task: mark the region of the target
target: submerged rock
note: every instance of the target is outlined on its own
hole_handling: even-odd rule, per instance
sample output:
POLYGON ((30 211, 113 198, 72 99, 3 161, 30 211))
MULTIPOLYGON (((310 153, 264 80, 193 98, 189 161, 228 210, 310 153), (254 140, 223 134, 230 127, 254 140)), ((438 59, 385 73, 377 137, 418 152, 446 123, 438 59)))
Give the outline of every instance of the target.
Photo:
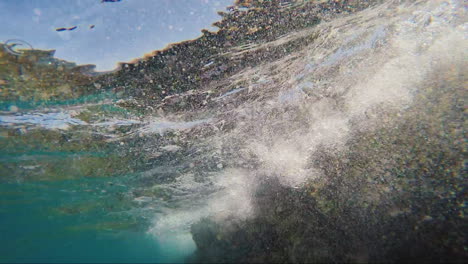
MULTIPOLYGON (((445 57, 446 49, 451 49, 451 54, 466 54, 459 45, 461 31, 451 32, 457 24, 426 28, 430 33, 418 35, 428 25, 426 19, 413 26, 396 23, 382 31, 378 28, 373 32, 348 38, 336 52, 321 50, 325 43, 332 44, 336 32, 323 29, 341 26, 357 29, 350 23, 368 15, 378 20, 377 16, 385 16, 383 9, 388 8, 388 16, 399 3, 389 2, 353 16, 339 18, 336 25, 332 20, 321 27, 322 36, 296 53, 315 59, 314 63, 298 72, 299 78, 280 78, 282 72, 265 74, 273 80, 265 90, 232 100, 233 105, 224 107, 235 113, 225 119, 232 129, 224 131, 223 140, 224 161, 228 160, 228 166, 237 167, 243 162, 252 165, 247 176, 257 183, 248 195, 254 213, 246 216, 235 211, 228 217, 220 217, 215 213, 194 224, 191 231, 198 250, 189 261, 219 263, 261 263, 386 262, 466 262, 468 255, 464 230, 467 226, 466 214, 466 181, 464 160, 466 145, 463 132, 464 114, 461 107, 466 96, 464 70, 466 63, 451 55, 445 57), (409 51, 404 44, 419 46, 431 34, 441 42, 431 38, 431 47, 409 51), (364 82, 353 83, 353 76, 359 69, 364 70, 364 82), (280 91, 294 91, 295 95, 282 100, 280 91), (370 62, 374 59, 382 59, 382 68, 370 62), (392 47, 403 47, 402 56, 392 47), (418 40, 406 42, 409 35, 418 40), (400 69, 410 70, 407 76, 400 69), (402 26, 402 30, 391 31, 402 26)), ((420 1, 429 9, 420 12, 440 12, 447 5, 420 1)), ((407 21, 416 21, 419 13, 410 11, 407 21)), ((263 65, 253 68, 250 72, 266 71, 263 65)), ((289 62, 293 65, 300 59, 291 58, 289 62)), ((281 71, 290 74, 290 66, 281 71)), ((408 3, 409 8, 419 9, 408 3)))

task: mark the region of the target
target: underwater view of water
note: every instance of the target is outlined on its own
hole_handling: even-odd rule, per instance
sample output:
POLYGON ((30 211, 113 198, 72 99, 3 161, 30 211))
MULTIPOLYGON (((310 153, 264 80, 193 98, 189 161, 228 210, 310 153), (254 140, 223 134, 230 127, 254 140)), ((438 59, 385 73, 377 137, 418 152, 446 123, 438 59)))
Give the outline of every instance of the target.
MULTIPOLYGON (((108 173, 101 178, 99 170, 94 173, 93 163, 87 163, 87 159, 102 159, 105 164, 108 153, 104 151, 83 152, 79 151, 51 151, 49 146, 36 142, 35 146, 16 144, 6 148, 4 141, 1 156, 2 175, 10 180, 2 182, 0 188, 1 198, 1 231, 2 237, 1 262, 32 262, 36 263, 67 262, 161 262, 170 263, 183 261, 183 257, 193 252, 195 246, 191 240, 181 243, 172 237, 181 235, 170 230, 162 236, 156 236, 148 232, 148 222, 153 220, 157 206, 148 206, 152 200, 125 197, 137 186, 134 174, 116 174, 108 173), (45 179, 38 177, 24 178, 28 173, 44 175, 45 179), (75 165, 83 158, 83 167, 91 166, 84 171, 75 165), (70 169, 74 171, 60 169, 74 163, 70 169), (22 169, 18 171, 10 170, 12 166, 22 169)), ((83 121, 73 118, 59 107, 55 112, 49 113, 32 112, 2 116, 0 122, 9 126, 16 124, 23 128, 25 124, 51 130, 62 129, 69 126, 84 125, 83 121)), ((8 140, 8 136, 3 136, 2 141, 8 140)))
MULTIPOLYGON (((107 72, 95 72, 93 67, 77 65, 54 57, 54 52, 26 47, 22 40, 4 40, 0 47, 0 261, 4 263, 174 263, 197 262, 223 263, 254 262, 389 262, 412 261, 463 262, 468 260, 467 234, 466 121, 468 26, 467 4, 464 0, 288 1, 245 1, 220 8, 225 2, 210 2, 219 11, 218 31, 203 31, 197 39, 173 44, 107 72)), ((52 28, 71 35, 75 29, 52 28)), ((102 5, 118 4, 123 1, 103 1, 102 5)))

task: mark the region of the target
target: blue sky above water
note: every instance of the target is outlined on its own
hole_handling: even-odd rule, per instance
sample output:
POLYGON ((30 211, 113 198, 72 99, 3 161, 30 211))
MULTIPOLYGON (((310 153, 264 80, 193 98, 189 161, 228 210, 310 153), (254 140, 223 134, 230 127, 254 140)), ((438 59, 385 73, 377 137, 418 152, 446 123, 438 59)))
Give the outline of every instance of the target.
POLYGON ((124 0, 114 3, 101 3, 101 0, 0 0, 0 42, 4 42, 10 39, 18 39, 25 40, 37 49, 56 49, 56 57, 81 64, 97 64, 97 71, 105 71, 114 69, 118 62, 130 61, 154 50, 164 48, 167 44, 195 38, 201 35, 200 30, 204 28, 215 30, 210 24, 220 19, 216 12, 232 4, 234 0, 124 0), (78 26, 76 30, 57 32, 55 28, 78 26), (96 25, 92 30, 89 25, 96 25))

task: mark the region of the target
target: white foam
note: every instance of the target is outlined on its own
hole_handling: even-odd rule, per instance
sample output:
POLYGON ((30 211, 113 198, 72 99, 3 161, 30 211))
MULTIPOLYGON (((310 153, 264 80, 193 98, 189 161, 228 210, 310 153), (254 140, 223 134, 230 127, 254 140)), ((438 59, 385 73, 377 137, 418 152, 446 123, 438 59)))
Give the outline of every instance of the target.
POLYGON ((67 129, 73 125, 86 125, 87 123, 79 119, 73 118, 68 113, 60 112, 52 113, 28 113, 17 115, 6 115, 0 116, 0 125, 6 126, 23 125, 34 125, 42 127, 48 129, 67 129))
MULTIPOLYGON (((298 51, 298 59, 287 66, 272 85, 279 92, 271 98, 244 103, 233 112, 233 129, 209 138, 207 143, 219 153, 226 151, 225 160, 220 161, 224 169, 214 175, 212 181, 220 190, 198 202, 196 206, 191 206, 198 197, 194 195, 187 196, 187 207, 168 212, 167 216, 157 218, 152 231, 164 230, 168 228, 188 230, 190 224, 205 216, 214 216, 219 219, 228 218, 245 218, 254 214, 251 199, 256 187, 256 177, 277 177, 282 184, 294 187, 299 186, 308 180, 323 177, 320 169, 313 167, 311 158, 318 150, 333 151, 346 151, 346 144, 353 135, 353 129, 374 129, 380 115, 367 115, 371 110, 378 113, 405 111, 412 103, 414 94, 429 76, 440 67, 465 67, 468 56, 467 27, 462 18, 466 15, 461 1, 406 1, 389 1, 380 6, 317 25, 318 38, 303 51, 298 51), (256 163, 251 169, 237 169, 229 166, 232 155, 243 160, 243 164, 256 163)), ((192 127, 192 123, 181 125, 170 124, 159 130, 155 128, 151 131, 162 133, 165 127, 192 127)), ((268 73, 268 63, 253 70, 268 73)))
POLYGON ((139 129, 139 132, 143 134, 154 134, 156 133, 162 135, 169 131, 178 130, 185 130, 193 128, 197 126, 205 124, 210 122, 212 120, 210 119, 204 119, 200 120, 197 120, 185 122, 178 122, 162 120, 152 120, 143 127, 139 129))

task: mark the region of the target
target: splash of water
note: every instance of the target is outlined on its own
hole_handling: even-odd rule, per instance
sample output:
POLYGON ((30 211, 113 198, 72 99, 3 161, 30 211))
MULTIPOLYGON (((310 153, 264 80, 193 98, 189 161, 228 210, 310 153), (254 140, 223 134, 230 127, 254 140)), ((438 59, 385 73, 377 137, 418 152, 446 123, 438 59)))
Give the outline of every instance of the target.
POLYGON ((466 67, 467 49, 467 25, 463 19, 465 10, 461 1, 435 1, 388 1, 382 4, 351 15, 347 15, 319 24, 313 31, 318 37, 312 44, 294 52, 286 57, 270 64, 265 63, 253 69, 246 69, 230 79, 247 81, 251 86, 221 96, 225 102, 235 102, 238 94, 246 92, 253 99, 240 103, 235 108, 226 110, 220 108, 218 118, 232 124, 233 129, 221 132, 207 140, 215 153, 223 153, 221 171, 213 176, 212 183, 220 189, 216 194, 203 198, 204 202, 197 202, 199 209, 193 210, 194 201, 185 200, 187 207, 175 209, 165 217, 157 218, 151 232, 157 234, 159 230, 165 230, 176 224, 176 229, 187 232, 190 225, 198 219, 209 216, 219 219, 244 219, 256 214, 250 201, 256 189, 255 183, 266 177, 275 177, 286 186, 299 187, 309 181, 319 179, 324 180, 320 169, 312 167, 311 162, 314 153, 325 150, 334 153, 346 151, 346 144, 357 131, 370 131, 378 128, 384 121, 383 114, 404 112, 412 103, 414 96, 427 78, 441 67, 466 67), (254 76, 262 80, 269 80, 266 86, 251 82, 254 76), (275 73, 270 70, 273 64, 282 69, 275 73))

